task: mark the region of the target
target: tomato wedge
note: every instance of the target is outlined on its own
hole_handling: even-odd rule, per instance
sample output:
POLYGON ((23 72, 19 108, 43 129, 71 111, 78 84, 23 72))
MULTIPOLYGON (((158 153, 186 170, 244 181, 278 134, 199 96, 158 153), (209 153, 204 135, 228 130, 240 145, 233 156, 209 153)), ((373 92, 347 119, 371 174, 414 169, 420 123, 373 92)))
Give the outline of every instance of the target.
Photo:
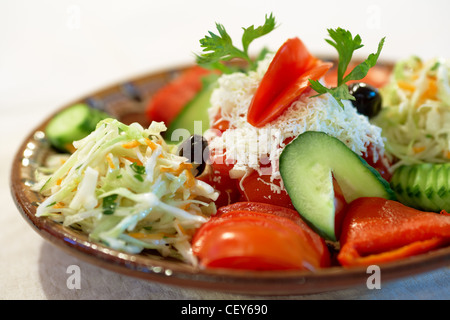
POLYGON ((194 66, 186 70, 178 77, 157 91, 149 102, 146 108, 146 115, 150 121, 163 121, 167 127, 183 108, 202 88, 202 77, 211 73, 211 71, 207 69, 198 66, 194 66))
POLYGON ((236 180, 236 187, 240 193, 240 200, 250 202, 259 202, 278 205, 292 209, 294 209, 291 199, 287 192, 285 190, 281 190, 279 193, 271 189, 270 183, 273 183, 279 186, 281 182, 277 181, 271 182, 270 180, 270 176, 266 175, 260 175, 256 170, 242 180, 236 180))
POLYGON ((329 252, 323 240, 316 234, 302 221, 297 212, 286 208, 258 203, 252 203, 242 202, 222 208, 218 214, 198 229, 193 238, 192 245, 194 254, 199 258, 201 265, 210 268, 225 268, 251 270, 312 270, 329 266, 330 262, 329 252))
MULTIPOLYGON (((389 82, 392 71, 390 67, 385 66, 381 65, 375 65, 374 67, 370 68, 367 74, 364 78, 360 80, 356 80, 348 81, 347 84, 359 82, 363 82, 373 86, 377 88, 381 88, 389 82)), ((324 81, 328 86, 333 87, 337 86, 337 67, 332 69, 324 76, 324 81)), ((351 62, 347 68, 347 71, 344 76, 345 76, 358 64, 351 62)))
POLYGON ((424 212, 406 206, 396 201, 379 198, 359 198, 350 203, 344 219, 340 241, 341 249, 337 257, 339 262, 344 266, 352 266, 378 264, 385 262, 389 262, 426 252, 450 243, 450 216, 431 212, 424 212))
POLYGON ((252 125, 256 127, 261 127, 275 119, 296 99, 309 87, 309 83, 308 79, 318 80, 332 67, 332 63, 326 63, 312 56, 299 38, 290 38, 278 50, 260 84, 250 104, 247 117, 247 121, 252 125))

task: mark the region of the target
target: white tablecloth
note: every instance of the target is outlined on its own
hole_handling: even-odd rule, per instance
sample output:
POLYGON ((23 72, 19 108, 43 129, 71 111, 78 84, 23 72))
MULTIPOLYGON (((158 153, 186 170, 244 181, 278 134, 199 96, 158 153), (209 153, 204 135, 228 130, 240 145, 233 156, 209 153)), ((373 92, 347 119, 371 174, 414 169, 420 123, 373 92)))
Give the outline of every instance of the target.
MULTIPOLYGON (((255 41, 255 49, 266 45, 275 49, 289 37, 298 36, 316 53, 334 53, 324 41, 327 28, 341 26, 361 35, 366 46, 360 52, 365 55, 375 50, 379 39, 383 36, 388 37, 382 58, 389 60, 416 54, 425 58, 439 56, 450 58, 450 43, 448 39, 450 2, 443 0, 428 0, 427 6, 411 1, 373 1, 364 5, 357 1, 324 1, 301 4, 297 1, 230 1, 222 2, 208 1, 71 1, 30 1, 3 1, 0 5, 0 130, 0 299, 239 299, 253 299, 257 297, 181 288, 152 283, 114 273, 79 260, 43 240, 20 215, 11 197, 9 186, 10 170, 14 154, 27 133, 58 107, 95 90, 123 79, 174 65, 193 61, 192 54, 200 50, 198 40, 215 27, 214 22, 222 22, 238 44, 242 26, 261 25, 265 13, 273 12, 279 23, 278 29, 264 39, 255 41), (67 268, 71 265, 78 265, 81 271, 81 289, 70 290, 67 286, 67 268)), ((382 284, 381 290, 370 290, 364 287, 319 294, 290 297, 266 297, 279 299, 450 299, 450 272, 448 268, 438 270, 382 284)))

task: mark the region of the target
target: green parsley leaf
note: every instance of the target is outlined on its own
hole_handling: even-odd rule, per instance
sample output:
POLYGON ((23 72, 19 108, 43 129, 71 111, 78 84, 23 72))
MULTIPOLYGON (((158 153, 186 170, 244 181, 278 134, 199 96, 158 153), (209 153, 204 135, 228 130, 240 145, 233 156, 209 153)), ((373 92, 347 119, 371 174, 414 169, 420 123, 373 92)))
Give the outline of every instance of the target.
POLYGON ((140 175, 145 174, 145 167, 137 164, 136 162, 135 162, 130 165, 130 166, 134 172, 140 175))
POLYGON ((145 167, 137 164, 136 162, 135 162, 130 165, 130 166, 132 170, 136 173, 134 176, 138 181, 143 182, 144 182, 144 180, 143 176, 145 173, 145 167))
POLYGON ((266 14, 264 25, 260 26, 255 29, 253 25, 247 28, 243 28, 244 32, 242 38, 242 43, 245 54, 248 56, 248 48, 251 42, 256 39, 261 37, 271 32, 275 28, 276 24, 275 19, 271 13, 269 17, 268 18, 266 14))
POLYGON ((342 108, 343 106, 341 99, 342 100, 355 100, 354 96, 350 94, 348 86, 345 84, 343 84, 337 87, 333 88, 328 88, 322 85, 319 81, 315 80, 310 80, 311 87, 320 94, 313 96, 315 97, 325 93, 328 93, 332 95, 337 101, 340 105, 342 108))
POLYGON ((117 194, 113 194, 103 198, 102 208, 103 210, 103 214, 108 215, 109 215, 113 214, 117 206, 117 202, 116 201, 118 196, 117 194))
POLYGON ((200 44, 203 49, 203 53, 200 55, 196 55, 196 60, 198 65, 208 68, 217 69, 225 73, 235 72, 237 69, 226 65, 223 62, 235 59, 243 59, 248 63, 250 71, 256 68, 256 63, 249 57, 248 52, 249 45, 256 39, 261 37, 271 32, 276 27, 275 23, 275 19, 271 13, 270 16, 265 15, 265 23, 261 26, 255 28, 254 25, 247 28, 243 28, 242 42, 243 50, 235 47, 230 36, 223 25, 216 23, 216 27, 218 31, 218 35, 210 31, 208 33, 204 38, 200 40, 200 44))
POLYGON ((349 73, 344 77, 345 74, 350 63, 354 52, 363 47, 360 35, 353 36, 349 31, 341 28, 327 30, 331 39, 326 39, 325 41, 334 47, 337 51, 339 55, 338 63, 337 82, 337 87, 332 88, 328 88, 322 85, 319 81, 309 80, 311 86, 319 95, 329 93, 337 100, 342 108, 343 104, 341 100, 356 100, 349 92, 346 82, 363 79, 367 74, 370 68, 376 65, 378 59, 384 44, 386 38, 382 38, 379 42, 377 52, 370 54, 366 60, 358 65, 349 73))

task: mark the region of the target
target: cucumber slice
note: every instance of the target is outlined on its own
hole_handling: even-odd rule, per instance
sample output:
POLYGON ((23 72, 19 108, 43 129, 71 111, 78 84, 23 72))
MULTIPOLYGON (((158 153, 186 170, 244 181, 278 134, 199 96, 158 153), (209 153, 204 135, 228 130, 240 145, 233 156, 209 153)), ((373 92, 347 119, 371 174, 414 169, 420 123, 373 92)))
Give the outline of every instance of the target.
POLYGON ((88 105, 80 103, 81 104, 76 104, 58 113, 50 120, 45 129, 46 135, 51 145, 60 151, 65 152, 70 151, 73 141, 79 140, 85 137, 93 131, 99 121, 108 117, 107 114, 99 110, 91 108, 88 105))
POLYGON ((202 135, 209 127, 209 120, 208 109, 210 106, 210 99, 213 91, 217 86, 217 80, 220 75, 212 74, 202 78, 202 89, 197 94, 182 110, 170 124, 165 134, 165 138, 168 143, 176 144, 186 139, 190 136, 194 134, 202 135), (197 121, 201 121, 201 130, 196 130, 195 123, 197 121), (174 132, 178 129, 188 130, 184 132, 174 132), (200 131, 202 132, 195 132, 200 131))
POLYGON ((427 164, 404 165, 398 168, 394 173, 391 182, 391 186, 397 196, 398 200, 404 204, 423 211, 439 212, 442 210, 450 211, 450 164, 435 164, 425 163, 427 164))
POLYGON ((280 171, 284 185, 291 199, 294 206, 299 213, 319 235, 329 240, 336 241, 335 228, 335 211, 334 202, 333 175, 341 188, 344 198, 348 203, 359 197, 380 197, 392 200, 395 196, 388 182, 382 178, 380 174, 359 156, 338 139, 321 132, 309 131, 300 135, 284 148, 280 157, 280 171))

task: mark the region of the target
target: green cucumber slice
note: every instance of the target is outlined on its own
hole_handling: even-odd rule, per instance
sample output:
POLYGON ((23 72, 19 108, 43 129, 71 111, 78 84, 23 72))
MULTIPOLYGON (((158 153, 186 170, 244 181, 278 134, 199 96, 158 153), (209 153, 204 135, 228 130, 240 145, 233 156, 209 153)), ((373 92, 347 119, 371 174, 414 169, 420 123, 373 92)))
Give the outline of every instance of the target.
POLYGON ((81 139, 87 136, 95 129, 98 122, 103 119, 109 117, 106 113, 96 109, 94 109, 83 103, 79 103, 65 109, 58 113, 50 120, 45 129, 46 136, 52 146, 59 150, 59 151, 66 152, 70 151, 70 146, 73 142, 81 139))
POLYGON ((177 116, 170 124, 165 134, 165 138, 167 142, 176 144, 195 134, 202 135, 209 127, 209 120, 208 109, 210 106, 210 99, 213 91, 217 86, 217 80, 220 75, 212 74, 202 78, 202 88, 193 99, 189 102, 187 104, 177 116), (197 121, 201 122, 201 132, 196 132, 195 127, 197 121), (187 130, 185 134, 179 134, 174 131, 178 129, 182 129, 187 130), (181 141, 180 141, 180 137, 182 137, 181 141))
POLYGON ((284 185, 297 211, 316 232, 327 240, 336 241, 335 228, 335 211, 334 202, 333 175, 341 188, 343 195, 348 203, 359 197, 380 197, 394 200, 395 196, 388 182, 382 178, 380 174, 363 159, 350 149, 340 140, 322 132, 308 131, 300 135, 284 148, 280 157, 280 171, 284 185))
POLYGON ((394 173, 391 182, 391 186, 397 196, 398 200, 404 204, 423 211, 439 212, 443 210, 450 211, 450 163, 443 164, 439 164, 423 163, 425 164, 404 165, 398 168, 394 173))

